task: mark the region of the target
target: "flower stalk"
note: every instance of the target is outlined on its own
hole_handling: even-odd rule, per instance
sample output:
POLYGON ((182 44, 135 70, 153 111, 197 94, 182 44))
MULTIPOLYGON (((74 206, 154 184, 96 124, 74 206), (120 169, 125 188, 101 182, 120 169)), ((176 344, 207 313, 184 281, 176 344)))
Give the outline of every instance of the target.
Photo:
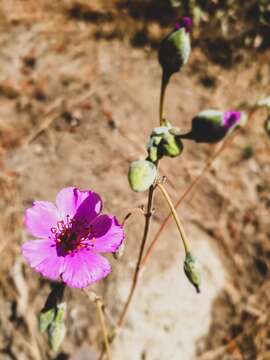
MULTIPOLYGON (((219 148, 209 160, 208 160, 200 174, 191 182, 187 188, 174 205, 175 209, 177 209, 185 199, 199 183, 204 177, 207 172, 211 167, 216 159, 230 146, 234 139, 238 134, 242 132, 242 128, 238 128, 232 135, 225 139, 219 148)), ((161 234, 165 228, 171 218, 172 214, 171 211, 163 221, 160 227, 156 233, 150 245, 146 251, 144 258, 143 257, 141 268, 144 268, 152 253, 156 244, 159 239, 161 234)), ((258 108, 256 106, 252 106, 249 110, 247 123, 246 128, 247 128, 251 125, 253 116, 258 108)))
POLYGON ((161 83, 160 97, 159 112, 159 118, 160 126, 162 126, 164 121, 163 115, 164 105, 165 95, 168 83, 169 82, 168 77, 164 71, 163 71, 161 83))
POLYGON ((112 360, 111 350, 110 347, 110 343, 106 324, 104 315, 105 313, 105 306, 103 301, 102 298, 95 293, 93 292, 88 293, 86 290, 83 290, 89 300, 95 304, 97 309, 98 317, 100 324, 102 332, 104 349, 106 352, 108 360, 112 360))
POLYGON ((143 236, 142 241, 140 247, 139 254, 136 265, 135 271, 133 277, 132 283, 129 294, 119 318, 117 325, 119 327, 123 326, 127 313, 133 297, 138 282, 139 274, 141 267, 142 260, 145 247, 148 238, 153 212, 153 207, 155 187, 152 185, 149 190, 148 195, 148 200, 147 211, 145 214, 145 224, 143 236))
POLYGON ((104 317, 102 305, 102 301, 99 299, 94 303, 96 303, 98 315, 102 331, 104 343, 107 355, 108 360, 112 360, 112 357, 109 342, 108 338, 108 334, 104 317))
POLYGON ((164 186, 160 183, 157 183, 157 189, 158 187, 164 197, 170 209, 172 215, 174 219, 180 235, 180 237, 183 243, 184 248, 186 255, 189 253, 189 250, 187 242, 187 237, 184 230, 183 226, 177 214, 174 206, 171 200, 167 191, 164 186))

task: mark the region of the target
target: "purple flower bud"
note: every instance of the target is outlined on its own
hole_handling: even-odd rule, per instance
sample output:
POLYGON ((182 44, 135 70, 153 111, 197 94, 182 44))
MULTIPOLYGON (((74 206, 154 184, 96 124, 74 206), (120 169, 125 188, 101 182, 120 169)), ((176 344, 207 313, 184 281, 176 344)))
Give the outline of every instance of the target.
POLYGON ((182 28, 185 28, 186 32, 190 33, 191 32, 192 24, 193 23, 191 18, 187 17, 182 17, 175 25, 174 30, 176 31, 182 28))
POLYGON ((159 63, 163 69, 163 73, 165 76, 166 81, 168 81, 171 75, 181 70, 181 69, 187 62, 189 58, 190 52, 190 38, 189 33, 191 28, 192 20, 187 17, 183 17, 175 26, 173 30, 164 38, 160 45, 158 57, 159 57, 159 63))
POLYGON ((234 110, 230 111, 226 111, 224 114, 223 121, 223 126, 227 129, 229 130, 232 126, 233 127, 239 123, 241 119, 242 113, 238 111, 233 111, 234 110))
POLYGON ((215 143, 222 140, 225 136, 229 134, 237 127, 245 125, 247 117, 245 113, 237 111, 232 110, 224 112, 210 109, 200 112, 192 121, 192 128, 190 132, 186 134, 181 135, 181 138, 191 139, 197 142, 204 143, 215 143))

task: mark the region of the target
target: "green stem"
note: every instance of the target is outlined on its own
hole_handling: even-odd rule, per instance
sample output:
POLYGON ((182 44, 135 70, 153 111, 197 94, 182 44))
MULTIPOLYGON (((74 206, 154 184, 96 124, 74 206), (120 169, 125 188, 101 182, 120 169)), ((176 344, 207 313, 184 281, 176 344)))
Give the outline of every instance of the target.
POLYGON ((170 209, 173 217, 177 226, 180 236, 182 240, 186 255, 189 253, 189 249, 187 243, 187 237, 184 230, 183 226, 177 214, 174 206, 171 200, 167 191, 164 186, 160 183, 158 183, 157 186, 160 190, 164 197, 167 202, 170 209))
POLYGON ((163 124, 163 114, 164 104, 166 89, 169 81, 169 77, 163 71, 161 84, 160 99, 159 112, 160 126, 164 125, 163 124))

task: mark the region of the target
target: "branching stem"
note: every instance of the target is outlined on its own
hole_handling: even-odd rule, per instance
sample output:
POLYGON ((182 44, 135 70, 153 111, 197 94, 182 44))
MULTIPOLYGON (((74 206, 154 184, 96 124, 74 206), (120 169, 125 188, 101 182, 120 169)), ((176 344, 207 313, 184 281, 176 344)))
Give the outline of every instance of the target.
POLYGON ((189 253, 189 249, 187 243, 187 237, 184 230, 183 226, 177 214, 174 206, 167 191, 164 186, 160 183, 158 183, 157 186, 163 195, 171 211, 171 213, 174 219, 178 229, 180 236, 182 240, 186 255, 187 254, 189 253))
MULTIPOLYGON (((240 133, 242 129, 240 128, 235 131, 232 135, 225 139, 221 146, 205 165, 201 172, 190 184, 174 205, 174 208, 177 209, 185 199, 198 184, 202 179, 207 172, 211 167, 214 162, 221 154, 233 141, 236 136, 240 133)), ((141 269, 145 266, 152 253, 155 246, 162 232, 168 223, 170 219, 172 214, 170 212, 164 220, 154 237, 142 261, 141 269)), ((255 113, 257 108, 255 106, 250 109, 248 116, 248 122, 246 128, 250 126, 252 122, 252 118, 255 113)))

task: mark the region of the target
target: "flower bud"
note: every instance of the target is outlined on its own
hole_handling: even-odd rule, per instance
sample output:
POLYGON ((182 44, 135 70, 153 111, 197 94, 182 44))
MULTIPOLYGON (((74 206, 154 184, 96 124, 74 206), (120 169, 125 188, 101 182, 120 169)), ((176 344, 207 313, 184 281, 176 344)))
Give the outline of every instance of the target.
POLYGON ((53 351, 58 351, 64 339, 66 332, 65 323, 64 325, 64 320, 66 309, 66 303, 62 303, 57 305, 56 315, 48 330, 49 340, 50 345, 53 351))
POLYGON ((171 157, 175 157, 179 156, 182 152, 183 148, 183 144, 179 136, 173 135, 170 131, 166 134, 164 134, 164 135, 161 142, 159 146, 160 152, 162 155, 171 157))
POLYGON ((167 126, 163 126, 154 128, 150 137, 150 140, 147 146, 148 155, 148 159, 153 162, 160 160, 164 156, 175 157, 180 155, 183 149, 183 145, 179 135, 179 130, 176 128, 172 128, 168 122, 167 126))
POLYGON ((134 161, 130 166, 128 176, 129 183, 132 190, 136 192, 142 192, 147 190, 154 182, 156 178, 157 174, 157 170, 155 164, 147 160, 140 160, 138 161, 134 161))
POLYGON ((158 148, 161 141, 164 133, 168 132, 168 130, 167 126, 163 126, 155 128, 154 128, 150 136, 150 139, 146 147, 147 147, 148 155, 148 160, 152 161, 150 162, 155 162, 160 159, 158 148))
POLYGON ((41 311, 39 315, 39 329, 41 332, 45 332, 51 324, 55 316, 56 311, 54 306, 51 308, 45 311, 41 311))
POLYGON ((181 138, 191 139, 197 142, 206 143, 215 143, 223 139, 226 135, 230 133, 237 127, 245 125, 247 119, 246 114, 238 111, 227 111, 225 112, 213 110, 206 110, 199 113, 192 121, 192 128, 190 132, 186 134, 181 135, 181 138))
POLYGON ((184 271, 187 277, 191 283, 195 288, 198 294, 200 292, 201 276, 201 267, 199 263, 195 257, 189 252, 186 255, 184 263, 184 271))
POLYGON ((163 71, 168 79, 172 74, 177 72, 187 63, 190 53, 190 37, 189 33, 191 28, 192 23, 191 19, 187 17, 183 17, 175 26, 174 30, 162 40, 159 50, 159 62, 163 69, 163 71))

